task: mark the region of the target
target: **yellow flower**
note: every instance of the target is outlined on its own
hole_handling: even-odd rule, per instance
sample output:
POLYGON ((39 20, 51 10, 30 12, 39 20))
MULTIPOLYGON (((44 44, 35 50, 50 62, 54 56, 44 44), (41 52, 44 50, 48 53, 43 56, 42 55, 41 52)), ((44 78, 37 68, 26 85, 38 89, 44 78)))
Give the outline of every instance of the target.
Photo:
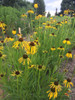
POLYGON ((55 47, 52 47, 51 50, 54 51, 56 50, 55 47))
POLYGON ((66 25, 67 21, 65 21, 65 23, 66 25))
POLYGON ((5 75, 5 73, 1 73, 0 76, 0 78, 3 78, 5 75))
POLYGON ((56 37, 57 36, 53 33, 52 33, 48 36, 52 36, 56 37))
POLYGON ((25 48, 25 44, 28 42, 24 41, 23 42, 23 38, 19 38, 19 40, 14 42, 13 46, 12 47, 16 49, 17 48, 21 47, 22 49, 25 48))
POLYGON ((5 42, 3 40, 1 41, 0 42, 2 44, 5 42))
POLYGON ((37 65, 36 68, 37 70, 41 71, 46 69, 46 67, 42 65, 37 65))
POLYGON ((0 59, 5 59, 6 55, 5 55, 0 52, 0 59))
POLYGON ((26 17, 27 19, 27 15, 26 14, 22 14, 21 17, 26 17))
POLYGON ((61 90, 62 86, 57 82, 59 81, 54 81, 56 82, 51 82, 51 84, 49 85, 51 89, 53 87, 54 88, 58 91, 61 91, 62 89, 61 90))
POLYGON ((41 23, 44 25, 46 25, 46 23, 41 23))
POLYGON ((52 25, 51 27, 48 23, 45 27, 47 29, 52 28, 52 25))
POLYGON ((63 46, 61 46, 56 49, 60 50, 64 50, 63 46))
POLYGON ((64 16, 62 15, 64 14, 60 14, 60 17, 64 16))
POLYGON ((60 58, 64 58, 64 56, 63 55, 59 55, 60 58))
POLYGON ((54 99, 57 98, 58 93, 57 93, 56 89, 52 87, 49 91, 45 92, 50 94, 48 94, 49 100, 53 97, 54 99))
POLYGON ((59 25, 62 26, 61 22, 59 22, 55 25, 59 25))
POLYGON ((23 57, 19 58, 18 62, 19 60, 19 63, 23 63, 23 65, 25 65, 27 61, 27 65, 28 64, 31 62, 30 57, 29 59, 27 54, 24 54, 23 57))
POLYGON ((31 8, 29 11, 28 9, 28 13, 30 13, 34 14, 34 12, 31 8))
POLYGON ((66 68, 62 71, 67 72, 68 72, 68 68, 67 70, 66 68))
POLYGON ((14 35, 16 34, 16 30, 14 28, 12 31, 13 36, 14 35))
POLYGON ((35 36, 37 33, 38 32, 34 32, 35 36))
POLYGON ((68 79, 63 81, 63 84, 66 86, 64 87, 71 88, 71 86, 74 86, 73 83, 72 83, 70 78, 68 78, 68 79))
POLYGON ((44 50, 43 53, 48 53, 48 51, 46 50, 44 50))
POLYGON ((72 54, 70 50, 67 54, 66 52, 66 57, 68 58, 72 58, 72 54))
POLYGON ((51 21, 53 18, 54 17, 50 17, 51 21))
POLYGON ((20 39, 22 36, 22 34, 18 33, 17 35, 20 39))
POLYGON ((6 43, 14 40, 14 39, 8 36, 4 39, 4 43, 6 43))
POLYGON ((40 44, 37 39, 34 41, 35 45, 39 45, 40 47, 40 44))
POLYGON ((3 50, 5 48, 2 46, 0 46, 0 50, 3 50))
POLYGON ((35 54, 37 51, 37 45, 33 42, 28 42, 25 46, 26 53, 29 54, 35 54))
POLYGON ((38 9, 36 8, 38 8, 38 4, 36 4, 38 3, 34 4, 34 8, 38 9))
POLYGON ((35 68, 36 65, 31 65, 27 67, 29 68, 27 69, 35 68))
POLYGON ((15 76, 20 77, 22 73, 22 71, 15 70, 17 71, 13 71, 11 75, 11 76, 15 76))
POLYGON ((67 43, 69 46, 71 43, 67 37, 64 41, 63 39, 63 44, 67 43))

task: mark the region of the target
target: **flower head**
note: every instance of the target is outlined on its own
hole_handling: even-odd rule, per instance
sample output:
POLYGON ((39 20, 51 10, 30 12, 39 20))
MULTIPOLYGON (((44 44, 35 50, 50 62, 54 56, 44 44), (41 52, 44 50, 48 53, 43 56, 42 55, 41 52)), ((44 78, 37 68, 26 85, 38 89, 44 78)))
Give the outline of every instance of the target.
POLYGON ((51 50, 54 51, 56 50, 55 47, 52 47, 51 50))
POLYGON ((19 61, 18 59, 19 63, 22 63, 24 66, 26 63, 26 61, 28 65, 31 61, 27 54, 24 54, 20 59, 19 57, 19 61))
POLYGON ((70 78, 68 78, 68 79, 63 81, 64 85, 68 88, 71 88, 71 86, 74 86, 73 83, 72 83, 70 78))
POLYGON ((17 71, 13 71, 11 75, 13 76, 17 76, 17 77, 21 76, 22 72, 23 71, 21 71, 15 70, 17 71))
POLYGON ((28 9, 28 13, 34 14, 34 12, 31 8, 29 11, 28 9))
POLYGON ((67 43, 69 46, 71 43, 69 40, 69 38, 65 38, 67 39, 63 40, 63 44, 67 43))
POLYGON ((16 33, 16 29, 13 29, 12 32, 13 35, 17 34, 16 33))
POLYGON ((36 8, 38 8, 38 4, 36 4, 38 3, 34 4, 34 8, 38 9, 36 8))
POLYGON ((35 68, 37 66, 35 65, 29 65, 28 69, 35 68))
POLYGON ((5 73, 1 73, 0 76, 0 78, 3 78, 5 75, 5 73))
POLYGON ((26 46, 25 44, 25 49, 27 54, 35 54, 37 51, 37 46, 35 42, 27 42, 26 46))
POLYGON ((4 43, 6 43, 14 40, 14 39, 8 36, 4 39, 4 43))
POLYGON ((54 87, 50 88, 50 90, 45 93, 49 93, 48 96, 50 100, 53 96, 54 99, 57 98, 58 93, 57 92, 55 88, 54 87))
POLYGON ((45 70, 46 67, 42 65, 38 65, 37 64, 36 69, 40 71, 45 70))
POLYGON ((68 51, 68 53, 66 53, 66 57, 68 58, 72 58, 72 54, 71 51, 68 51))
POLYGON ((58 91, 61 91, 62 86, 60 85, 58 81, 54 81, 56 82, 51 82, 51 84, 49 85, 51 89, 53 87, 54 88, 58 91))
POLYGON ((14 42, 12 47, 14 48, 18 48, 21 47, 22 49, 25 48, 25 44, 28 42, 24 41, 23 42, 23 38, 19 38, 18 41, 16 41, 14 42))
POLYGON ((60 50, 64 50, 63 46, 61 46, 56 49, 60 50))
POLYGON ((0 59, 5 59, 6 55, 5 55, 0 52, 0 59))
POLYGON ((52 36, 56 37, 57 36, 53 33, 52 33, 48 36, 52 36))

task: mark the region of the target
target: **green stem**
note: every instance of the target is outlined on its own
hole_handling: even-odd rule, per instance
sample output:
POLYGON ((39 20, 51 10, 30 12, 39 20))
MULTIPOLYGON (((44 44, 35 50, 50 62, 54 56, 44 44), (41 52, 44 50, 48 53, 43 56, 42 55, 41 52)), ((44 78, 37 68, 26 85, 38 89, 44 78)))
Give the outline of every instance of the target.
POLYGON ((17 78, 17 95, 18 93, 18 76, 17 78))
POLYGON ((38 98, 40 94, 40 72, 39 70, 38 81, 38 98))

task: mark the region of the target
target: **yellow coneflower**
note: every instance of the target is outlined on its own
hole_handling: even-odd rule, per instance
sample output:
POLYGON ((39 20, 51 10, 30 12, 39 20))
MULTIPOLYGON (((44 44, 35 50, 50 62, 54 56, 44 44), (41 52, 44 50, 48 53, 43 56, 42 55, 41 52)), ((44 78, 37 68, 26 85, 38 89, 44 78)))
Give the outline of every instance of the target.
POLYGON ((5 73, 1 73, 0 76, 0 78, 3 78, 5 75, 5 73))
POLYGON ((29 11, 28 9, 28 13, 34 14, 34 12, 31 8, 29 11))
POLYGON ((63 39, 63 44, 67 43, 69 46, 71 43, 67 37, 64 41, 63 39))
POLYGON ((68 72, 68 68, 67 70, 66 68, 62 71, 67 72, 68 72))
POLYGON ((36 4, 38 3, 34 4, 34 8, 38 9, 36 8, 38 8, 38 4, 36 4))
POLYGON ((53 18, 54 17, 50 17, 51 21, 53 18))
POLYGON ((35 36, 37 33, 38 32, 34 32, 35 36))
POLYGON ((51 89, 53 87, 54 88, 58 91, 61 91, 62 90, 62 86, 57 82, 59 81, 54 81, 56 82, 51 82, 51 84, 49 85, 51 89))
POLYGON ((22 73, 22 71, 15 70, 17 71, 13 71, 11 75, 11 76, 15 76, 20 77, 22 73))
POLYGON ((62 15, 64 14, 60 14, 60 17, 64 16, 62 15))
POLYGON ((45 27, 47 29, 52 28, 52 25, 51 27, 48 23, 45 27))
POLYGON ((33 35, 30 35, 30 38, 33 38, 33 35))
POLYGON ((61 46, 56 49, 60 50, 64 50, 63 46, 61 46))
POLYGON ((46 23, 41 23, 44 25, 46 25, 46 23))
POLYGON ((32 42, 28 42, 25 46, 25 51, 26 49, 27 54, 35 54, 37 52, 37 48, 36 43, 32 42))
POLYGON ((63 55, 59 55, 60 58, 64 58, 64 56, 63 55))
POLYGON ((46 50, 41 51, 44 53, 48 53, 48 51, 46 50))
POLYGON ((74 86, 73 83, 72 83, 70 78, 68 78, 68 79, 63 81, 63 82, 65 86, 65 87, 70 88, 72 87, 70 86, 74 86))
POLYGON ((26 17, 27 19, 27 15, 26 14, 22 14, 21 17, 26 17))
POLYGON ((23 48, 22 49, 26 46, 24 45, 28 43, 22 39, 24 38, 19 38, 18 41, 16 41, 14 42, 12 47, 16 49, 17 48, 19 48, 19 46, 23 48))
POLYGON ((0 52, 0 59, 5 59, 6 55, 5 55, 0 52))
POLYGON ((39 45, 40 47, 40 44, 37 39, 35 40, 34 41, 35 45, 39 45))
POLYGON ((30 58, 29 59, 27 54, 24 54, 23 57, 19 58, 18 62, 19 60, 19 63, 23 63, 24 66, 26 64, 26 60, 28 65, 31 61, 30 58))
POLYGON ((56 50, 55 47, 52 47, 51 50, 54 51, 56 50))
POLYGON ((58 25, 62 26, 61 22, 57 22, 56 26, 57 25, 58 25))
POLYGON ((68 51, 68 53, 66 53, 66 57, 68 58, 72 58, 72 54, 71 51, 68 51))
POLYGON ((35 68, 36 65, 30 65, 29 64, 28 69, 35 68))
POLYGON ((13 29, 12 32, 13 35, 17 34, 16 33, 16 29, 13 29))
POLYGON ((0 42, 2 44, 5 42, 3 40, 1 41, 0 42))
POLYGON ((67 21, 65 21, 65 23, 66 25, 67 21))
POLYGON ((53 33, 52 33, 48 36, 52 36, 56 37, 57 36, 53 33))
POLYGON ((4 43, 6 43, 14 40, 14 39, 8 36, 4 39, 4 43))
POLYGON ((19 38, 22 37, 22 34, 18 33, 17 35, 19 38))
POLYGON ((36 68, 37 70, 41 71, 46 69, 47 68, 43 65, 37 65, 36 68))
POLYGON ((49 100, 52 98, 55 98, 53 99, 57 98, 58 93, 55 88, 51 87, 53 88, 49 88, 51 89, 45 93, 50 93, 48 94, 49 100))

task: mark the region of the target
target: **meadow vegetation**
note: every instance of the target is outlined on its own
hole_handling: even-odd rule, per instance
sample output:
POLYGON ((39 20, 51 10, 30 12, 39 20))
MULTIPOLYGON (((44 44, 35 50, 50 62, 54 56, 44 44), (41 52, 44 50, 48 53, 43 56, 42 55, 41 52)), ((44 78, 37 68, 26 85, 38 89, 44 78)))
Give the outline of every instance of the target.
MULTIPOLYGON (((19 11, 15 8, 9 7, 2 7, 1 5, 0 10, 0 59, 0 75, 1 81, 0 79, 0 84, 2 84, 2 87, 1 87, 4 91, 5 98, 2 99, 7 100, 55 100, 67 100, 70 98, 70 94, 71 90, 74 85, 71 81, 73 77, 67 77, 65 76, 66 72, 66 65, 69 59, 73 59, 72 50, 72 49, 75 45, 75 13, 73 13, 73 17, 67 16, 67 14, 53 17, 47 18, 43 15, 37 15, 36 12, 38 10, 29 10, 25 13, 24 9, 23 9, 19 11), (65 61, 66 59, 66 63, 61 73, 60 71, 62 62, 65 61), (30 40, 26 41, 24 36, 29 33, 30 35, 30 40), (18 30, 19 26, 21 29, 18 30)), ((39 5, 35 4, 34 3, 34 8, 37 9, 39 5)), ((69 10, 65 12, 70 12, 69 10)))

